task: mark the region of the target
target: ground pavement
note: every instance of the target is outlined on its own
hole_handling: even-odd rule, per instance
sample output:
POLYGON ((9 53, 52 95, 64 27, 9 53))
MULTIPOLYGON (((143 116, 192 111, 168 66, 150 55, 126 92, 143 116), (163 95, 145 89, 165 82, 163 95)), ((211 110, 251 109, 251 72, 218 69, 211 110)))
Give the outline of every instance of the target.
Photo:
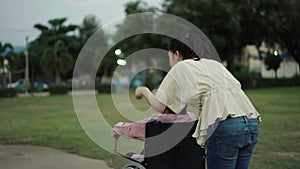
POLYGON ((41 147, 26 145, 0 145, 0 169, 110 169, 104 161, 92 159, 81 157, 77 155, 66 153, 62 151, 51 148, 41 147))

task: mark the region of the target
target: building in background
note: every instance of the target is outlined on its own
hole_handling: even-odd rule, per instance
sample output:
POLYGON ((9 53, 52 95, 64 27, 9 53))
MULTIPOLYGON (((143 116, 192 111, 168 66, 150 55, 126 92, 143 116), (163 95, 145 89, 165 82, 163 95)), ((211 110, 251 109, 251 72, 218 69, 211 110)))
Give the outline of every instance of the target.
POLYGON ((242 64, 248 67, 249 71, 258 73, 264 78, 275 78, 275 72, 272 70, 267 70, 264 61, 265 57, 266 59, 267 52, 274 52, 279 55, 282 59, 282 61, 278 70, 277 69, 277 74, 278 78, 289 78, 299 74, 299 66, 292 56, 291 56, 278 45, 275 46, 275 48, 271 48, 267 47, 266 43, 264 42, 263 41, 261 45, 258 50, 255 45, 246 45, 243 50, 243 53, 241 59, 242 64))

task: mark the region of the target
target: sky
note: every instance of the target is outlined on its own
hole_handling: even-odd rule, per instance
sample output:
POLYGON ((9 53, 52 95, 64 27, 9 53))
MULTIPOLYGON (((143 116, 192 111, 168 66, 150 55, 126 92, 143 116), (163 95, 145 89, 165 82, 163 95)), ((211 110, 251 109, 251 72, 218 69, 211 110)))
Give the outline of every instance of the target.
MULTIPOLYGON (((125 16, 124 5, 129 2, 135 0, 0 0, 0 42, 5 43, 10 43, 15 46, 26 46, 26 36, 31 41, 35 39, 39 35, 39 31, 33 28, 34 25, 38 23, 45 25, 47 25, 48 20, 52 19, 57 18, 67 17, 66 25, 73 24, 80 25, 86 15, 94 15, 99 21, 102 27, 114 20, 125 16)), ((160 7, 163 0, 142 0, 151 6, 155 6, 160 7)))

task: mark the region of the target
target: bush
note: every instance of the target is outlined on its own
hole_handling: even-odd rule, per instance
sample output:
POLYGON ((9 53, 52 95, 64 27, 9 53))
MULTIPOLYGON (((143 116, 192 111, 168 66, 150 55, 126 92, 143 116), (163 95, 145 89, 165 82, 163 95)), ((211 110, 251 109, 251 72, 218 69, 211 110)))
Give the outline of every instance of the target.
POLYGON ((284 78, 272 79, 262 78, 259 74, 252 72, 249 71, 247 67, 240 65, 235 65, 233 70, 233 74, 239 81, 240 82, 243 89, 256 88, 276 87, 291 86, 299 86, 300 84, 300 76, 296 76, 292 78, 284 78))
POLYGON ((14 88, 1 88, 0 86, 0 98, 4 98, 15 97, 17 96, 17 90, 14 88))
POLYGON ((257 80, 257 83, 256 88, 274 87, 293 86, 299 86, 300 84, 300 76, 296 76, 291 78, 286 78, 270 79, 264 79, 262 78, 257 80))
POLYGON ((48 86, 50 87, 48 88, 50 95, 59 95, 68 94, 69 88, 69 86, 65 84, 53 84, 48 86))
POLYGON ((106 83, 102 84, 97 84, 96 86, 96 90, 97 90, 99 94, 108 93, 114 92, 114 87, 109 83, 106 83))
POLYGON ((257 82, 259 78, 260 80, 260 75, 254 72, 250 72, 248 69, 248 67, 240 65, 235 65, 233 70, 233 74, 236 78, 240 82, 243 89, 251 88, 255 88, 257 86, 257 82))

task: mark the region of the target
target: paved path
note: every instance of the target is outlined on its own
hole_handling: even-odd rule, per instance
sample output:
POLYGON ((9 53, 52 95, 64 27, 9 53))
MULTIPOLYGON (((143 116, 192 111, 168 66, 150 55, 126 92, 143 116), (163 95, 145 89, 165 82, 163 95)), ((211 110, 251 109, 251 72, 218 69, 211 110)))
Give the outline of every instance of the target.
POLYGON ((41 147, 26 145, 0 145, 0 169, 112 169, 108 167, 104 161, 92 159, 81 157, 77 155, 66 153, 62 151, 51 148, 41 147))

